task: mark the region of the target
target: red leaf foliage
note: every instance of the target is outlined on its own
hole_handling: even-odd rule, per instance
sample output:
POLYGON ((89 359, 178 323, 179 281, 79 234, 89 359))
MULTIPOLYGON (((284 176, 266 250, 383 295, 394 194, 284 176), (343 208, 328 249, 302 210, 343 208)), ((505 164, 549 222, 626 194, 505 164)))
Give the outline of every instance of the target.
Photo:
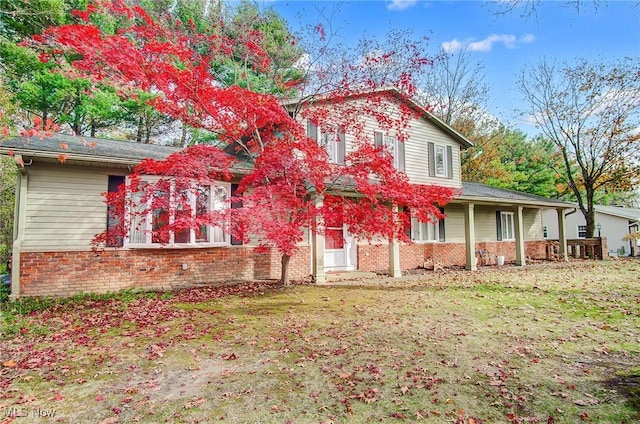
MULTIPOLYGON (((407 46, 412 61, 393 83, 399 91, 386 89, 367 70, 372 67, 378 69, 394 61, 395 52, 374 56, 346 71, 342 82, 330 95, 304 106, 300 115, 324 126, 340 127, 352 140, 345 166, 329 165, 325 148, 307 136, 305 130, 272 95, 256 93, 237 85, 227 86, 217 79, 211 65, 227 60, 238 48, 246 53, 247 66, 258 72, 269 70, 270 62, 262 47, 264 36, 255 30, 230 38, 224 30, 196 33, 186 25, 165 26, 155 21, 140 7, 127 7, 122 1, 100 3, 78 13, 81 23, 50 28, 30 42, 48 55, 48 61, 73 52, 73 69, 80 75, 119 86, 121 94, 133 94, 137 90, 157 93, 149 103, 158 110, 190 126, 207 130, 216 135, 219 142, 216 146, 193 146, 162 161, 146 160, 133 170, 128 190, 143 193, 137 205, 123 192, 105 196, 116 226, 95 239, 96 245, 117 241, 128 234, 132 213, 144 219, 153 211, 160 211, 152 238, 164 243, 170 240, 169 234, 190 229, 197 231, 204 225, 220 226, 235 237, 246 239, 248 234, 256 237, 262 246, 274 246, 285 256, 294 255, 303 236, 303 227, 319 233, 323 231, 322 221, 343 221, 355 236, 371 239, 376 236, 406 240, 405 230, 409 222, 408 210, 424 222, 442 217, 438 207, 447 203, 456 193, 450 188, 410 184, 406 175, 394 168, 392 157, 383 148, 374 146, 373 137, 365 125, 366 120, 405 143, 408 128, 425 110, 408 105, 406 96, 415 92, 411 71, 430 63, 414 48, 407 46), (206 184, 214 180, 230 181, 234 176, 240 180, 236 197, 226 201, 243 206, 206 214, 191 213, 187 198, 179 197, 195 183, 206 184), (104 33, 89 20, 91 13, 112 13, 125 25, 115 34, 104 33), (172 191, 179 194, 172 200, 153 196, 159 191, 172 191), (142 175, 155 175, 161 177, 154 183, 142 182, 142 175), (162 214, 180 208, 170 219, 162 214), (389 113, 389 104, 398 109, 397 113, 389 113)), ((324 38, 324 27, 316 30, 324 38)))

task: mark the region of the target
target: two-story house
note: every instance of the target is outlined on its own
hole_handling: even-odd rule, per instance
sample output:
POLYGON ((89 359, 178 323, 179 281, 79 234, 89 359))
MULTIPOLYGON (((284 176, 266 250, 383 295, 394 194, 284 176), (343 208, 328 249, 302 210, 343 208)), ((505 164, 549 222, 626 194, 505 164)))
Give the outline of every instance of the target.
MULTIPOLYGON (((461 181, 461 152, 472 146, 472 142, 429 112, 412 101, 396 96, 397 102, 389 101, 384 106, 386 113, 398 117, 400 107, 408 106, 419 113, 406 131, 407 139, 402 143, 392 131, 384 131, 377 127, 376 120, 363 116, 365 130, 377 146, 385 146, 393 156, 396 168, 407 175, 411 183, 447 186, 460 190, 460 196, 443 208, 446 218, 434 223, 422 223, 412 218, 410 233, 413 244, 400 244, 383 240, 376 243, 356 240, 341 223, 333 223, 328 232, 342 232, 344 242, 338 245, 322 240, 312 243, 312 256, 316 262, 313 268, 315 281, 325 281, 322 272, 352 270, 386 272, 392 276, 400 276, 402 271, 422 267, 426 262, 474 269, 480 264, 511 262, 523 266, 527 259, 547 259, 547 243, 543 237, 542 208, 557 212, 558 223, 565 218, 560 212, 571 207, 568 203, 555 201, 538 196, 491 187, 481 184, 461 181)), ((339 165, 345 165, 344 156, 353 150, 353 136, 337 131, 333 134, 323 134, 315 121, 303 118, 309 136, 326 146, 329 160, 339 165)), ((560 233, 560 251, 566 257, 566 238, 560 233)))
MULTIPOLYGON (((31 295, 67 295, 80 292, 103 292, 129 288, 168 288, 200 284, 211 284, 240 280, 274 279, 280 276, 280 257, 277 251, 258 252, 253 245, 241 245, 218 229, 212 227, 203 238, 190 234, 176 236, 170 245, 155 243, 140 231, 127 237, 124 246, 96 252, 91 250, 91 239, 110 225, 102 193, 116 190, 137 163, 147 157, 161 159, 178 150, 170 147, 100 139, 56 135, 46 138, 18 138, 0 143, 0 154, 13 156, 19 171, 18 175, 13 252, 12 294, 16 296, 31 295)), ((461 194, 444 208, 446 218, 434 223, 422 223, 412 219, 410 245, 384 240, 373 242, 356 240, 341 222, 326 223, 325 234, 306 237, 290 264, 291 279, 311 278, 322 283, 330 272, 351 270, 385 272, 394 277, 406 270, 423 267, 426 261, 475 270, 478 265, 496 264, 496 257, 524 266, 528 258, 545 259, 547 243, 543 237, 542 208, 558 210, 558 228, 563 228, 564 211, 572 205, 535 196, 461 181, 461 151, 472 146, 471 142, 427 111, 407 100, 397 100, 419 112, 407 130, 408 136, 401 142, 392 131, 383 131, 371 122, 365 122, 366 130, 377 145, 384 145, 393 156, 395 166, 414 183, 443 185, 459 189, 461 194)), ((318 125, 310 120, 304 123, 310 136, 326 146, 330 161, 340 164, 353 146, 349 134, 323 134, 318 125), (339 142, 329 142, 336 136, 339 142)), ((211 187, 211 201, 206 208, 214 208, 234 190, 231 182, 211 187)), ((391 100, 386 107, 389 114, 402 105, 391 100)), ((560 234, 561 251, 566 252, 564 235, 560 234)))

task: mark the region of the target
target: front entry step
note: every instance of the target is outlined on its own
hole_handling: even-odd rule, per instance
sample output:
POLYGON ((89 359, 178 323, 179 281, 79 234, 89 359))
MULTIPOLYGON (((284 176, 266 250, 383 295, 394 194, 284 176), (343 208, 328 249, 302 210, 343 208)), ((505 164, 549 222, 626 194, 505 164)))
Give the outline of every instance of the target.
POLYGON ((369 279, 375 278, 379 275, 373 272, 357 271, 328 271, 325 275, 327 283, 342 281, 350 280, 369 279))

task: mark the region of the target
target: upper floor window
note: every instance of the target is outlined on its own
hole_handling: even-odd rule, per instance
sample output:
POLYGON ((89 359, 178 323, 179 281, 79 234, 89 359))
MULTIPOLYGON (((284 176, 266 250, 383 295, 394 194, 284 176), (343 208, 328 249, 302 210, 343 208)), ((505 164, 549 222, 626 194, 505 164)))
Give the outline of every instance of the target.
POLYGON ((578 225, 577 228, 577 237, 580 238, 586 238, 587 230, 587 226, 585 225, 578 225))
POLYGON ((307 122, 307 136, 317 141, 320 145, 324 147, 327 153, 329 162, 335 164, 344 165, 346 148, 344 131, 338 127, 322 130, 309 119, 307 122))
POLYGON ((452 146, 437 144, 429 142, 427 146, 428 150, 428 154, 429 176, 432 176, 444 178, 453 178, 453 151, 452 146))
POLYGON ((434 162, 435 166, 435 175, 441 177, 445 177, 447 174, 446 151, 445 146, 440 145, 436 145, 435 148, 434 162))
POLYGON ((404 172, 405 170, 405 158, 404 143, 399 141, 396 137, 384 134, 378 130, 374 134, 375 147, 382 147, 384 146, 388 154, 392 157, 394 169, 404 172))
POLYGON ((515 240, 514 213, 510 212, 496 211, 497 239, 505 241, 510 240, 515 240))
POLYGON ((150 194, 144 190, 131 193, 130 229, 127 245, 134 246, 145 246, 166 245, 170 246, 191 245, 224 245, 229 244, 229 235, 219 226, 204 224, 196 229, 191 228, 167 230, 167 226, 183 220, 190 222, 201 217, 205 217, 209 212, 223 210, 229 207, 230 184, 221 182, 205 185, 193 183, 187 188, 177 188, 174 180, 162 180, 157 177, 144 177, 141 184, 155 184, 150 194))

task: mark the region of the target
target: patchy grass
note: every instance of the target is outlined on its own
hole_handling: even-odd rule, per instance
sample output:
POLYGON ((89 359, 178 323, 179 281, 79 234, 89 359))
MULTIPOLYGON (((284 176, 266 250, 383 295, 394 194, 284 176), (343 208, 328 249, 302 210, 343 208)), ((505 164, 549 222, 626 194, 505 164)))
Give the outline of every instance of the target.
POLYGON ((299 286, 283 289, 269 283, 188 290, 165 295, 126 293, 61 300, 26 301, 23 305, 3 304, 0 340, 0 420, 26 414, 32 421, 56 420, 60 422, 137 422, 326 423, 413 422, 423 420, 434 423, 632 423, 640 419, 640 262, 631 259, 606 262, 578 262, 475 272, 452 272, 328 287, 299 286))

